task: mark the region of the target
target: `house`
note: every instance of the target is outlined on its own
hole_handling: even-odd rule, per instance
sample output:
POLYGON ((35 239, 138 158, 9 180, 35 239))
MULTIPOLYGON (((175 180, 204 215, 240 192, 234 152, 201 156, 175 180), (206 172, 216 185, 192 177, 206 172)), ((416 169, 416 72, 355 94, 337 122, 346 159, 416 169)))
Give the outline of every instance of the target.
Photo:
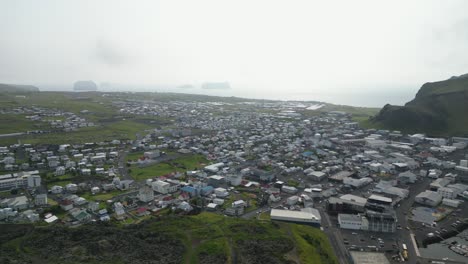
POLYGON ((417 179, 417 176, 413 173, 411 171, 408 171, 400 173, 399 174, 397 178, 400 183, 406 184, 411 183, 415 183, 417 179))
POLYGON ((142 216, 148 215, 150 213, 148 212, 146 207, 141 207, 136 210, 136 215, 141 217, 142 216))
POLYGON ((151 183, 152 187, 153 190, 159 193, 164 194, 172 193, 177 191, 178 187, 177 185, 167 182, 159 180, 158 180, 151 183))
POLYGON ((314 171, 308 174, 307 175, 311 180, 319 182, 320 181, 321 181, 327 177, 326 173, 319 171, 314 171))
POLYGON ((443 198, 441 195, 436 192, 427 190, 423 192, 422 192, 415 197, 415 202, 419 202, 418 203, 430 206, 436 206, 440 204, 443 198))
POLYGON ((59 194, 63 192, 63 187, 61 186, 53 186, 50 191, 51 193, 55 194, 59 194))
POLYGON ((435 191, 439 189, 440 188, 444 187, 451 183, 450 179, 444 178, 439 178, 435 180, 430 184, 430 189, 435 191))
POLYGON ((245 207, 246 205, 245 201, 241 200, 236 200, 238 201, 234 201, 232 204, 232 207, 235 208, 241 207, 245 207))
POLYGON ((91 193, 94 195, 100 192, 100 188, 95 186, 96 187, 92 187, 91 189, 91 193))
POLYGON ((144 186, 139 189, 138 199, 143 202, 150 202, 154 200, 154 190, 147 186, 144 186))
POLYGON ((160 153, 159 150, 155 150, 155 151, 148 152, 144 152, 144 157, 148 159, 154 159, 160 157, 160 153))
POLYGON ((65 167, 61 166, 58 166, 56 169, 54 174, 56 175, 54 176, 61 176, 65 174, 65 167))
POLYGON ((355 188, 359 188, 369 184, 374 181, 372 179, 367 177, 363 178, 356 179, 351 177, 347 177, 343 179, 343 184, 346 185, 351 186, 355 188))
POLYGON ((463 201, 457 200, 444 198, 442 201, 442 204, 450 207, 458 208, 462 202, 463 201))
POLYGON ((92 212, 94 212, 98 210, 99 208, 99 202, 89 202, 88 205, 88 210, 92 212))
POLYGON ((205 171, 213 173, 217 173, 220 169, 220 168, 224 167, 224 163, 220 162, 222 163, 217 163, 209 165, 204 168, 205 171))
POLYGON ((292 197, 288 197, 286 200, 286 204, 291 206, 297 204, 299 201, 299 197, 297 196, 291 196, 292 197))
POLYGON ((457 195, 457 194, 453 189, 446 187, 441 187, 437 189, 437 193, 443 197, 444 198, 450 199, 454 199, 457 195))
POLYGON ((198 195, 199 194, 198 189, 192 186, 185 186, 181 188, 181 191, 187 193, 192 197, 194 197, 198 195))
POLYGON ((226 182, 233 186, 237 186, 241 185, 242 181, 242 176, 241 174, 238 174, 234 175, 228 175, 226 178, 226 182))
POLYGON ((219 205, 215 203, 210 203, 208 204, 206 209, 210 211, 216 211, 216 209, 217 209, 219 205))
POLYGON ((225 188, 217 187, 219 188, 214 189, 214 194, 217 196, 215 197, 219 197, 223 198, 229 195, 229 193, 225 188))
POLYGON ((217 175, 213 175, 213 176, 208 177, 208 181, 207 184, 216 188, 217 187, 223 186, 225 183, 225 178, 222 176, 217 175))
POLYGON ((114 211, 116 215, 118 218, 124 215, 125 214, 125 210, 123 206, 120 202, 116 202, 115 204, 114 202, 114 211))
POLYGON ((292 186, 288 186, 284 185, 283 187, 282 185, 281 191, 286 193, 293 194, 297 193, 298 191, 298 189, 292 186))
POLYGON ((200 190, 200 194, 204 196, 207 196, 213 193, 214 189, 212 186, 204 186, 206 187, 202 187, 200 190))
POLYGON ((85 222, 91 219, 93 217, 88 213, 85 211, 87 210, 76 208, 74 208, 70 210, 70 215, 77 221, 81 222, 85 222))
POLYGON ((184 210, 182 211, 189 212, 193 210, 193 207, 188 203, 184 201, 180 203, 177 207, 177 209, 184 210))
POLYGON ((214 200, 213 198, 213 203, 214 203, 218 205, 223 205, 224 203, 224 199, 216 198, 214 200))
POLYGON ((69 211, 69 210, 73 209, 73 202, 71 200, 65 199, 67 200, 64 200, 59 203, 61 208, 65 211, 69 211))
POLYGON ((68 192, 73 193, 77 192, 78 188, 78 185, 73 183, 69 183, 71 184, 67 184, 65 187, 65 188, 68 192))
POLYGON ((37 196, 36 194, 35 201, 35 205, 38 206, 47 205, 48 203, 47 194, 38 194, 37 196))
POLYGON ((0 201, 0 206, 5 208, 10 208, 14 210, 24 210, 28 208, 30 206, 28 198, 25 196, 18 196, 16 197, 10 198, 6 198, 0 201))

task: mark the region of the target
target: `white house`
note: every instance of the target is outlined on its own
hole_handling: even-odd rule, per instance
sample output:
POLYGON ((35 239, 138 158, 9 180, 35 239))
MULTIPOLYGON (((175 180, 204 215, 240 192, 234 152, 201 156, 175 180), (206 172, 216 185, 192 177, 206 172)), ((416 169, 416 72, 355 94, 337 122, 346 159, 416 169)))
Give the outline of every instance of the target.
POLYGON ((441 187, 437 189, 437 193, 443 197, 443 198, 452 199, 456 197, 457 195, 457 194, 453 189, 446 187, 441 187))
POLYGON ((216 197, 220 197, 223 198, 229 195, 229 192, 224 188, 219 187, 214 189, 214 194, 215 192, 216 197))
POLYGON ((38 194, 37 196, 36 194, 35 201, 35 205, 39 206, 43 205, 47 205, 48 203, 47 194, 38 194))
POLYGON ((114 210, 117 216, 121 216, 125 214, 125 211, 123 206, 120 202, 116 202, 115 204, 114 202, 114 210))
POLYGON ((165 194, 172 193, 177 191, 177 185, 170 184, 170 183, 159 180, 158 180, 151 183, 152 185, 152 189, 157 192, 163 194, 165 194))

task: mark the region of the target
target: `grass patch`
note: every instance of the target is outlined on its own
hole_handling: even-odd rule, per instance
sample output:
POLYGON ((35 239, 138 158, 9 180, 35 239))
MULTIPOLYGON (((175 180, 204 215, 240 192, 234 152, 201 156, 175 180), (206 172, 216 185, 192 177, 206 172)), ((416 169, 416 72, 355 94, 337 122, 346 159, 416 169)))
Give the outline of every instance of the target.
POLYGON ((139 158, 143 156, 144 152, 140 151, 141 152, 134 152, 127 154, 126 159, 126 161, 135 161, 139 158))
POLYGON ((180 172, 181 170, 174 167, 169 164, 165 163, 159 163, 157 164, 152 165, 145 167, 139 167, 136 165, 132 165, 131 168, 131 173, 132 177, 136 180, 143 180, 151 178, 158 177, 174 172, 180 172))
POLYGON ((0 114, 0 134, 16 133, 21 132, 25 132, 33 130, 38 130, 47 129, 50 127, 46 123, 42 122, 36 122, 26 119, 24 115, 6 114, 0 114))
POLYGON ((132 177, 136 180, 143 180, 151 178, 159 177, 173 172, 184 172, 190 170, 194 170, 205 164, 209 161, 201 155, 196 154, 194 155, 188 155, 180 157, 170 161, 164 162, 159 163, 144 167, 140 167, 135 164, 130 167, 132 177))
POLYGON ((110 141, 116 139, 135 139, 137 133, 141 133, 147 129, 152 128, 152 126, 131 120, 122 120, 93 127, 85 127, 73 132, 60 132, 44 134, 26 135, 16 137, 0 138, 0 145, 6 145, 16 143, 19 138, 23 143, 36 144, 54 144, 79 143, 110 141))
POLYGON ((115 196, 125 193, 119 190, 114 190, 112 191, 104 192, 93 195, 91 192, 87 192, 83 194, 81 194, 79 195, 89 201, 106 201, 111 199, 115 196))
POLYGON ((333 264, 338 263, 337 259, 333 252, 332 248, 325 234, 318 229, 308 226, 291 224, 290 227, 294 238, 296 242, 297 248, 301 262, 301 263, 310 264, 320 263, 327 264, 333 264))

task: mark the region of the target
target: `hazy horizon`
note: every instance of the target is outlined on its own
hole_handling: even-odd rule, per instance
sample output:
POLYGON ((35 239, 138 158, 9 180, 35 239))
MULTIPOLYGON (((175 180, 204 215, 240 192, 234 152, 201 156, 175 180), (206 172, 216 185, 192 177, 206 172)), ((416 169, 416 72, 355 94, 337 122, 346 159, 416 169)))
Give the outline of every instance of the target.
MULTIPOLYGON (((77 80, 92 80, 99 84, 104 82, 125 84, 131 87, 160 85, 171 86, 209 82, 230 82, 232 89, 217 91, 202 90, 205 94, 253 98, 318 100, 342 104, 379 107, 387 103, 402 104, 412 99, 422 83, 442 80, 468 72, 468 1, 392 1, 387 3, 372 1, 215 1, 87 1, 43 1, 19 0, 0 2, 0 33, 2 37, 0 44, 0 83, 31 84, 41 86, 71 86, 77 80)), ((201 92, 189 89, 181 92, 189 93, 201 92)))

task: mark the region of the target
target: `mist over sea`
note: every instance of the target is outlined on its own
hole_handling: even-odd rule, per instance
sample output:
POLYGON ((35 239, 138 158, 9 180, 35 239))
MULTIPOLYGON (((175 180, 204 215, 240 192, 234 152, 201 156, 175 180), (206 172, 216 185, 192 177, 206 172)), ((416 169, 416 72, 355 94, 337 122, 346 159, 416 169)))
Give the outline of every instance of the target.
MULTIPOLYGON (((231 96, 255 99, 278 100, 315 101, 330 103, 334 104, 347 105, 361 107, 382 107, 386 104, 399 105, 403 105, 414 98, 418 89, 400 89, 370 90, 367 92, 349 90, 341 93, 333 92, 293 92, 286 89, 282 91, 267 91, 269 90, 260 91, 256 89, 242 89, 238 88, 224 89, 202 89, 198 87, 185 89, 170 85, 113 85, 112 87, 104 88, 99 88, 99 91, 106 92, 171 92, 176 93, 199 94, 217 96, 231 96)), ((37 85, 41 91, 73 91, 71 85, 37 85)))

